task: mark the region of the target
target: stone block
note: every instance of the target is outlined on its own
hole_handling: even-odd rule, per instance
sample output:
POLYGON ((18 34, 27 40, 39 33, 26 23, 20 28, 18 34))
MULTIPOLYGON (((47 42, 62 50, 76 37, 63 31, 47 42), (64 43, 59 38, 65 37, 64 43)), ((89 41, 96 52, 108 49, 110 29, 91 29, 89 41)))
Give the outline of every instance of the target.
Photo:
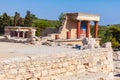
POLYGON ((50 77, 41 77, 40 80, 51 80, 50 77))
POLYGON ((0 74, 0 80, 4 80, 5 76, 6 78, 5 74, 0 74))
POLYGON ((36 70, 34 67, 33 68, 29 68, 30 73, 31 72, 35 72, 36 70))
POLYGON ((76 70, 76 66, 74 65, 69 66, 67 67, 67 71, 75 71, 76 70))
POLYGON ((41 71, 41 75, 42 77, 46 77, 50 74, 48 74, 48 70, 45 70, 41 71))
POLYGON ((64 68, 61 68, 60 71, 60 73, 64 73, 68 71, 64 68))
POLYGON ((22 62, 20 62, 19 65, 19 67, 24 67, 26 65, 22 62))
POLYGON ((56 63, 51 65, 52 69, 54 69, 58 68, 58 64, 56 63))
POLYGON ((4 69, 9 69, 10 67, 10 65, 4 65, 4 69))
POLYGON ((9 79, 15 79, 16 77, 16 75, 12 74, 6 74, 6 78, 9 79))
POLYGON ((77 70, 80 70, 85 68, 85 66, 83 65, 77 65, 77 70))
POLYGON ((18 73, 19 73, 23 74, 26 73, 26 68, 22 67, 24 68, 19 68, 18 73))
POLYGON ((27 73, 23 74, 24 78, 27 79, 34 77, 33 76, 33 74, 29 72, 25 72, 27 73))
POLYGON ((63 67, 62 63, 58 63, 58 68, 62 68, 63 67))
POLYGON ((11 63, 10 68, 17 68, 17 65, 16 64, 12 64, 11 63))
POLYGON ((16 69, 11 69, 7 72, 10 74, 14 74, 14 75, 18 73, 18 70, 16 69))
POLYGON ((66 68, 68 66, 68 62, 63 62, 63 68, 66 68))
POLYGON ((56 75, 56 69, 53 69, 49 70, 49 76, 53 76, 56 75))
POLYGON ((34 77, 40 78, 42 76, 41 72, 35 72, 34 75, 34 77))
POLYGON ((38 78, 31 78, 28 80, 38 80, 38 78))
POLYGON ((36 70, 39 71, 44 70, 44 67, 37 67, 36 70))
POLYGON ((17 76, 16 74, 16 80, 24 80, 24 78, 22 74, 18 74, 17 76))

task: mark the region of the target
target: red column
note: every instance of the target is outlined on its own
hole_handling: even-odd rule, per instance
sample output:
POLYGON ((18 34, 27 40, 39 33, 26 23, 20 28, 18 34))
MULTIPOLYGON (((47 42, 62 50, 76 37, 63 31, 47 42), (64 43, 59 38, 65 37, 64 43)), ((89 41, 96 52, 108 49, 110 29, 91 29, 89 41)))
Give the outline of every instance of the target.
POLYGON ((55 36, 55 39, 59 39, 59 35, 57 33, 55 36))
POLYGON ((88 37, 89 39, 90 35, 90 21, 87 21, 86 30, 86 37, 88 37))
POLYGON ((94 29, 94 37, 97 38, 98 36, 98 21, 95 21, 94 24, 95 24, 94 29))
POLYGON ((67 39, 70 39, 71 38, 71 34, 69 30, 67 33, 67 39))
POLYGON ((78 21, 77 26, 77 38, 80 38, 80 31, 81 25, 80 21, 78 21))

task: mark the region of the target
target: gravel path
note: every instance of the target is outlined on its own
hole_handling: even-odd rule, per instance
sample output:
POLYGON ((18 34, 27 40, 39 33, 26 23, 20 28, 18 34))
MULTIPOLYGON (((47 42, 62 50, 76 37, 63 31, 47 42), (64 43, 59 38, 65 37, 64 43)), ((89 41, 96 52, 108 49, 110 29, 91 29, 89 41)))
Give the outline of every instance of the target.
POLYGON ((2 42, 0 42, 0 55, 1 57, 0 58, 5 58, 13 56, 17 56, 32 55, 45 55, 52 54, 56 53, 54 54, 67 53, 73 51, 79 51, 76 49, 68 48, 61 46, 54 46, 54 47, 42 45, 32 45, 28 44, 16 43, 2 42))

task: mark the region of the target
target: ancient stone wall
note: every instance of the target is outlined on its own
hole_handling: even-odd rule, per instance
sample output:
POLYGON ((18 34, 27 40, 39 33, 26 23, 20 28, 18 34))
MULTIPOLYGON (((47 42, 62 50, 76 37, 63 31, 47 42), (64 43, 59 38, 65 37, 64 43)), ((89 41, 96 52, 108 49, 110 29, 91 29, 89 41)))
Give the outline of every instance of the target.
MULTIPOLYGON (((104 77, 105 76, 98 77, 95 79, 93 80, 112 80, 113 63, 112 56, 112 50, 108 48, 102 48, 98 49, 89 50, 83 50, 66 53, 60 54, 55 54, 40 56, 32 56, 20 57, 12 58, 5 60, 0 61, 0 80, 62 80, 57 77, 71 75, 78 75, 84 73, 82 72, 98 73, 100 72, 105 74, 108 76, 104 77)), ((63 79, 66 80, 68 79, 63 79)), ((85 80, 87 80, 86 78, 85 80)))

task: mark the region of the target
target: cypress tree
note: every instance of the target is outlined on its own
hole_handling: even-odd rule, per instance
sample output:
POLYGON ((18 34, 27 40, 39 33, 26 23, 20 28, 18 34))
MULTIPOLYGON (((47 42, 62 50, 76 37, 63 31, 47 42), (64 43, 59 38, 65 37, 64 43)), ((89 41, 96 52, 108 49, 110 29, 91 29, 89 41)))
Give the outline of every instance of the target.
POLYGON ((32 19, 30 11, 27 11, 24 22, 24 26, 29 27, 33 26, 32 25, 32 19))

